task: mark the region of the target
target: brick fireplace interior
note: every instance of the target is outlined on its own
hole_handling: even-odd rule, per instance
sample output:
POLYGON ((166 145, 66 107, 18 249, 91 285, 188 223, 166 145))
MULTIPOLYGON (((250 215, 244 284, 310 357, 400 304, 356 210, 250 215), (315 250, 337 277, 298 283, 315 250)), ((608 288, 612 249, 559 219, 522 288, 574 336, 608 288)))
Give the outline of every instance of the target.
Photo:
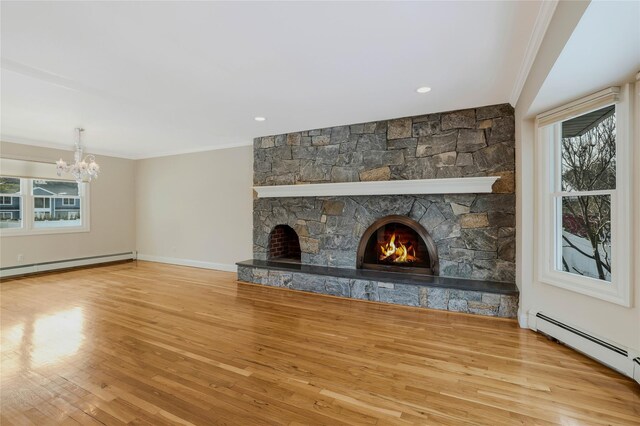
POLYGON ((294 262, 301 262, 301 249, 298 235, 289 225, 277 225, 269 235, 269 244, 268 248, 269 252, 269 259, 274 260, 294 262))

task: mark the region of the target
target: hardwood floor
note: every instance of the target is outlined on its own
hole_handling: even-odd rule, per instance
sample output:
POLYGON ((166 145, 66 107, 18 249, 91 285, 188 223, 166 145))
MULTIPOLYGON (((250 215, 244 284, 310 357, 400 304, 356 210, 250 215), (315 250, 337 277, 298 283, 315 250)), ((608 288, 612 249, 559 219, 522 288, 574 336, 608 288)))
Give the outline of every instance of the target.
POLYGON ((236 283, 235 274, 144 262, 135 262, 3 281, 1 288, 1 387, 1 425, 46 424, 168 425, 255 424, 447 424, 451 425, 572 424, 638 424, 640 420, 640 388, 636 383, 571 350, 530 331, 519 329, 514 321, 372 303, 236 283))

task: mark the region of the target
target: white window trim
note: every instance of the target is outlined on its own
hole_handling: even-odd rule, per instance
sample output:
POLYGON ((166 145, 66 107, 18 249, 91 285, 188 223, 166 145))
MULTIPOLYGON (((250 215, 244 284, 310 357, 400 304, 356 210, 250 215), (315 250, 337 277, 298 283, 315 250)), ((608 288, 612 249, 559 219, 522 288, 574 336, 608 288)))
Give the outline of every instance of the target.
POLYGON ((21 178, 21 192, 15 196, 20 196, 22 200, 22 218, 20 227, 12 228, 4 228, 0 229, 0 237, 7 237, 37 235, 60 234, 73 233, 90 232, 90 185, 86 183, 79 184, 79 197, 76 197, 80 200, 81 226, 63 226, 52 228, 34 228, 34 198, 39 197, 32 195, 33 180, 38 178, 21 178))
MULTIPOLYGON (((543 283, 586 295, 627 307, 631 306, 631 264, 632 242, 630 236, 631 222, 630 218, 632 174, 632 136, 633 122, 632 105, 633 85, 627 84, 621 92, 618 87, 607 89, 541 115, 536 118, 536 162, 537 184, 536 193, 537 215, 536 223, 537 227, 535 242, 537 249, 537 264, 538 280, 543 283), (611 195, 612 245, 612 267, 610 283, 597 279, 557 270, 557 234, 562 231, 561 224, 557 223, 556 207, 552 199, 559 194, 554 185, 554 176, 559 165, 553 162, 558 158, 557 147, 552 145, 551 140, 559 140, 561 130, 561 122, 614 103, 616 107, 616 190, 600 192, 611 195)), ((570 195, 580 195, 579 191, 570 195)))

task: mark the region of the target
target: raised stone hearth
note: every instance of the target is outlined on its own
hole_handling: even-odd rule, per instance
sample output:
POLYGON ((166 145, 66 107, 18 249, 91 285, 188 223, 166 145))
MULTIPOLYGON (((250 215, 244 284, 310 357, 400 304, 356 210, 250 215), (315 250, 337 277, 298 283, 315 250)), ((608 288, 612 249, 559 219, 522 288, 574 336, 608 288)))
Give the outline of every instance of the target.
POLYGON ((238 279, 245 282, 324 294, 341 297, 390 303, 402 305, 510 318, 516 316, 518 304, 518 292, 515 285, 507 283, 458 279, 409 274, 404 276, 400 274, 386 272, 287 264, 275 262, 253 260, 238 263, 238 279))
POLYGON ((281 283, 283 287, 360 298, 362 286, 372 300, 492 315, 515 316, 517 293, 515 289, 515 164, 513 107, 505 104, 472 109, 263 137, 254 139, 254 185, 262 186, 352 182, 499 176, 490 193, 324 196, 280 198, 260 198, 254 200, 254 261, 278 260, 271 257, 270 236, 277 227, 284 225, 294 230, 299 239, 301 266, 325 267, 329 275, 306 271, 293 272, 261 265, 239 265, 239 279, 269 285, 281 283), (359 284, 358 278, 340 276, 344 270, 356 271, 364 264, 358 261, 358 248, 363 235, 372 224, 389 215, 399 215, 417 223, 427 234, 436 268, 422 267, 423 272, 439 275, 440 279, 476 280, 503 284, 504 289, 487 292, 456 288, 456 281, 450 281, 443 287, 432 282, 390 281, 378 277, 359 284))

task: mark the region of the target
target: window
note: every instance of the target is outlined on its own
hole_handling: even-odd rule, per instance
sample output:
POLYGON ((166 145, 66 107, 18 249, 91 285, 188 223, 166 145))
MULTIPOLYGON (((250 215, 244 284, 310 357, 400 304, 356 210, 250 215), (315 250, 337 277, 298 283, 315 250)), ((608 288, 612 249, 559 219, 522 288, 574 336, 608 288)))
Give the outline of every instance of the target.
POLYGON ((50 203, 51 199, 49 198, 38 197, 34 197, 34 207, 37 209, 50 209, 50 203))
POLYGON ((19 178, 5 177, 0 177, 0 229, 13 228, 22 228, 22 192, 21 181, 19 178))
POLYGON ((612 238, 611 217, 612 199, 615 195, 616 187, 616 117, 614 104, 579 116, 561 123, 561 135, 558 152, 560 171, 555 175, 557 190, 554 195, 554 202, 556 206, 556 219, 561 225, 561 231, 558 235, 561 247, 556 269, 609 282, 611 281, 612 252, 611 248, 612 238))
POLYGON ((35 179, 0 177, 0 227, 3 235, 20 235, 88 231, 89 227, 88 218, 88 185, 71 181, 35 179), (15 200, 5 205, 5 198, 15 200), (6 195, 7 191, 13 191, 13 197, 6 195))
POLYGON ((46 228, 77 227, 82 225, 80 208, 73 209, 74 199, 67 196, 77 196, 80 192, 80 185, 74 181, 47 180, 35 179, 32 186, 32 193, 34 197, 34 228, 46 228), (71 200, 71 203, 65 204, 65 200, 71 200))
POLYGON ((539 185, 538 203, 540 207, 538 248, 539 278, 543 282, 624 305, 629 304, 629 266, 623 253, 629 253, 629 187, 630 173, 628 149, 629 133, 628 93, 612 88, 537 117, 541 145, 537 148, 539 185))

